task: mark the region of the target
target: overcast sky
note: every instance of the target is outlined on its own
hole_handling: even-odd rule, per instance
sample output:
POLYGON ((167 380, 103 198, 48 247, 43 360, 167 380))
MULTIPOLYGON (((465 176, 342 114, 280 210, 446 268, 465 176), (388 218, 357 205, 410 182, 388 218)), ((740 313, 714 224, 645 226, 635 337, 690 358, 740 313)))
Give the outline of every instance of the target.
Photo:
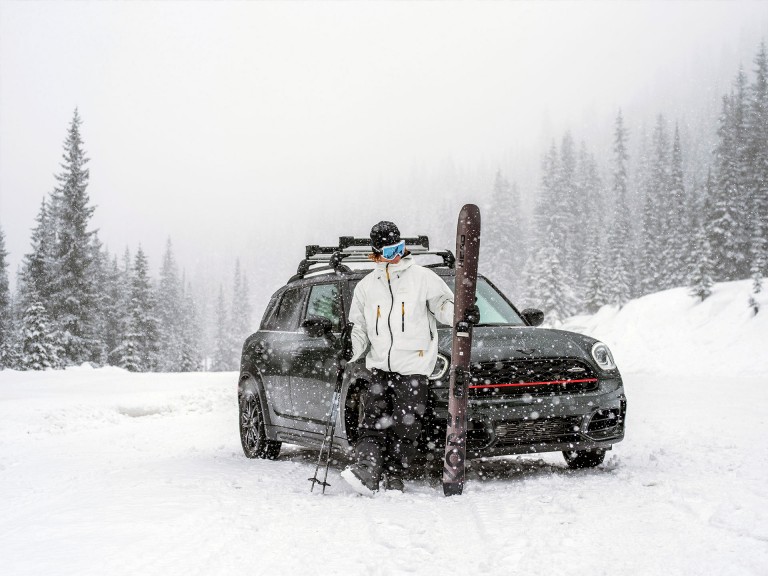
MULTIPOLYGON (((0 224, 5 232, 14 276, 41 200, 53 188, 66 130, 75 107, 79 107, 91 171, 90 194, 102 240, 115 252, 141 242, 157 266, 166 237, 172 236, 184 265, 191 266, 195 253, 229 262, 239 255, 250 268, 263 241, 291 234, 323 244, 345 233, 365 234, 379 214, 396 219, 407 207, 408 190, 401 188, 409 173, 450 161, 463 166, 514 167, 515 157, 537 159, 545 142, 567 127, 577 131, 609 127, 619 107, 651 113, 674 105, 679 94, 695 94, 702 80, 710 90, 716 78, 732 78, 740 60, 750 70, 758 42, 768 34, 768 4, 728 2, 650 3, 304 2, 163 2, 0 2, 0 224)), ((284 254, 293 263, 301 254, 284 254)))

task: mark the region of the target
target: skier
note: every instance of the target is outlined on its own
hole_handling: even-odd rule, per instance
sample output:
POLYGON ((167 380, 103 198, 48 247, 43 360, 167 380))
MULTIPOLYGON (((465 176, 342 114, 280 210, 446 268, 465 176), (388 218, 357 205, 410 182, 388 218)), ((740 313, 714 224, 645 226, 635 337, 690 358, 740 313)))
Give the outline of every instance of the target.
MULTIPOLYGON (((411 464, 415 455, 428 395, 428 376, 434 371, 438 348, 436 320, 449 325, 453 323, 453 294, 443 280, 431 270, 418 265, 406 249, 397 225, 384 220, 371 228, 372 259, 377 267, 356 285, 348 319, 354 324, 351 333, 351 362, 365 355, 366 365, 372 376, 366 395, 359 438, 356 444, 356 463, 346 468, 341 475, 359 494, 372 495, 378 491, 382 479, 386 490, 403 490, 402 474, 411 464)), ((480 317, 475 305, 470 314, 472 321, 480 317)))

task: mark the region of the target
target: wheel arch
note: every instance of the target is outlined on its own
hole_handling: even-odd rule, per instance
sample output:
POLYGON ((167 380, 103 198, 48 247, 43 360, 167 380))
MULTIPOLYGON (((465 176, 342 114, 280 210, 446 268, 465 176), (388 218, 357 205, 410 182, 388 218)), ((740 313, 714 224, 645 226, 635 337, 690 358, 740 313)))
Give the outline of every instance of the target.
POLYGON ((262 375, 256 370, 244 371, 240 374, 238 385, 238 399, 243 396, 252 395, 256 395, 259 399, 262 409, 265 427, 268 437, 272 438, 272 417, 265 390, 262 375))

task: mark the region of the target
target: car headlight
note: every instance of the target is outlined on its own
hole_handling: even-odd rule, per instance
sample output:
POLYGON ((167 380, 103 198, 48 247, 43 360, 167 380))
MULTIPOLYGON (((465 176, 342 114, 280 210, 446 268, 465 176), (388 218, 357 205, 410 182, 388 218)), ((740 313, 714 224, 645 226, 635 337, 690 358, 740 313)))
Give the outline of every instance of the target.
POLYGON ((592 346, 591 353, 593 358, 600 368, 606 371, 615 369, 616 365, 612 355, 608 347, 604 343, 598 342, 592 346))
POLYGON ((441 379, 445 375, 449 368, 450 364, 446 356, 438 353, 436 362, 435 367, 432 373, 428 378, 433 381, 441 379))

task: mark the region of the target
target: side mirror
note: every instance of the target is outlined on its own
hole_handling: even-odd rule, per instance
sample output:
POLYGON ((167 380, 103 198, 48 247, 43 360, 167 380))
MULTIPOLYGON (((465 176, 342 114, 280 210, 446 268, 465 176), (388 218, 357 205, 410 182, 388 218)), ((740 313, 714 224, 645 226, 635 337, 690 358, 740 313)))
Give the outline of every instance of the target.
POLYGON ((302 326, 311 337, 322 337, 331 334, 333 326, 331 320, 327 318, 318 316, 309 316, 302 322, 302 326))
POLYGON ((542 324, 544 320, 544 314, 541 310, 532 308, 528 308, 523 310, 521 314, 523 318, 529 325, 534 326, 538 326, 542 324))

